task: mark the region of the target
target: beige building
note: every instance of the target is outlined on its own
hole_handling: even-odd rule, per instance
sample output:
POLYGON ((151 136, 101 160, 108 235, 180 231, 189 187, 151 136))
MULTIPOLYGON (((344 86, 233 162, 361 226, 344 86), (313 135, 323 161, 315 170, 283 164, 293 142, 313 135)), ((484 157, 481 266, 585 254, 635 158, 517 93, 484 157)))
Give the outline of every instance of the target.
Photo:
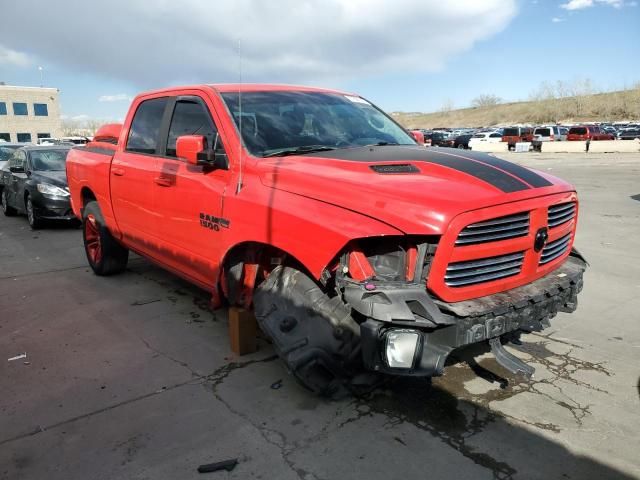
POLYGON ((59 105, 59 91, 55 88, 25 87, 0 84, 0 139, 9 142, 31 142, 36 143, 39 138, 50 137, 61 137, 63 133, 59 105))

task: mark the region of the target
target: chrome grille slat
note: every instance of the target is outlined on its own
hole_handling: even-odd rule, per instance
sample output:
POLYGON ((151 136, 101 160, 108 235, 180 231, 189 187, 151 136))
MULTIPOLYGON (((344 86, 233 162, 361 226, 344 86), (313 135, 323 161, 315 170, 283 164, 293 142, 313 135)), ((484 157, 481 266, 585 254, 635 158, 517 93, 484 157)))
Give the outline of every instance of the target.
POLYGON ((560 213, 567 210, 573 209, 576 205, 572 202, 568 203, 555 205, 550 206, 549 208, 549 212, 558 213, 560 213))
POLYGON ((466 245, 483 243, 525 236, 529 233, 529 212, 524 212, 475 223, 467 226, 461 231, 455 243, 457 245, 466 245))
POLYGON ((543 252, 548 249, 551 249, 562 243, 565 243, 569 241, 571 236, 572 235, 568 234, 561 238, 546 244, 543 250, 543 252))
POLYGON ((514 254, 506 255, 498 257, 494 257, 476 260, 459 262, 453 263, 447 267, 447 271, 451 270, 452 271, 472 268, 483 267, 483 266, 496 264, 502 262, 507 262, 515 260, 522 260, 524 257, 524 253, 520 252, 514 254))
POLYGON ((544 251, 543 255, 541 255, 541 260, 545 260, 553 255, 558 252, 565 251, 567 246, 568 241, 567 243, 560 244, 553 248, 544 251))
POLYGON ((490 226, 507 223, 514 222, 520 220, 528 220, 529 216, 528 212, 519 214, 511 215, 481 222, 475 223, 467 226, 466 229, 481 228, 481 227, 490 226))
POLYGON ((548 263, 566 253, 566 249, 564 250, 560 250, 558 251, 553 255, 540 260, 540 265, 543 265, 548 263))
POLYGON ((521 270, 524 259, 524 252, 518 252, 516 253, 476 260, 452 263, 447 268, 444 280, 446 285, 453 287, 458 287, 482 283, 519 274, 521 270))
POLYGON ((461 237, 497 232, 510 230, 524 227, 528 229, 528 221, 524 220, 519 222, 498 227, 499 226, 486 228, 475 230, 464 230, 458 235, 461 237))
POLYGON ((576 202, 570 202, 568 203, 560 204, 549 206, 547 212, 547 223, 549 228, 555 227, 565 223, 571 220, 575 217, 576 213, 576 202))
POLYGON ((445 280, 454 279, 472 276, 477 275, 481 275, 485 273, 492 273, 498 270, 517 268, 521 267, 522 261, 515 261, 513 262, 500 264, 500 268, 499 269, 493 266, 491 266, 469 270, 459 270, 454 273, 445 275, 445 280))
POLYGON ((538 265, 543 265, 548 263, 558 258, 567 252, 571 240, 572 234, 568 234, 558 239, 549 243, 543 248, 540 260, 538 265))
POLYGON ((516 275, 520 272, 520 268, 514 268, 512 269, 498 272, 491 274, 481 275, 477 277, 470 278, 462 280, 450 280, 446 282, 448 286, 456 287, 469 285, 486 282, 515 275, 516 275))

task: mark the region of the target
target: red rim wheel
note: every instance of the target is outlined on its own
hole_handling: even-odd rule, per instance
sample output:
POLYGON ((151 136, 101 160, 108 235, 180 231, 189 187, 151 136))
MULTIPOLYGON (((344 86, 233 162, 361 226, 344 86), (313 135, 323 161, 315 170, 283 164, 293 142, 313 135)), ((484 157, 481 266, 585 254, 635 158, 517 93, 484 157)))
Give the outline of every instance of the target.
POLYGON ((85 226, 85 231, 86 247, 89 258, 93 264, 99 264, 102 258, 102 248, 99 230, 94 214, 90 214, 86 217, 85 226))

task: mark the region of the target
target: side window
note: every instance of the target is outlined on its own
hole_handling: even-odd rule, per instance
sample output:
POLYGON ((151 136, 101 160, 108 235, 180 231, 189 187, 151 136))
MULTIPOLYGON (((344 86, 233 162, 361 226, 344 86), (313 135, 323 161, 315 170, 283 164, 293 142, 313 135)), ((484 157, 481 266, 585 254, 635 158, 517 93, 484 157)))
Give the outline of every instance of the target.
MULTIPOLYGON (((209 114, 203 106, 198 102, 194 100, 180 100, 176 102, 168 134, 166 149, 166 155, 172 157, 176 157, 176 143, 178 137, 186 135, 201 135, 206 137, 207 143, 207 148, 213 149, 216 143, 217 130, 209 114)), ((221 147, 219 138, 217 147, 221 147)))
POLYGON ((128 137, 126 151, 150 154, 155 154, 164 111, 167 103, 167 97, 145 100, 139 105, 133 118, 128 137))
POLYGON ((494 133, 490 135, 490 138, 497 138, 502 137, 502 135, 498 133, 494 133))
POLYGON ((20 167, 25 168, 25 164, 26 158, 25 153, 18 150, 17 150, 11 159, 12 163, 12 164, 9 165, 15 167, 20 167))

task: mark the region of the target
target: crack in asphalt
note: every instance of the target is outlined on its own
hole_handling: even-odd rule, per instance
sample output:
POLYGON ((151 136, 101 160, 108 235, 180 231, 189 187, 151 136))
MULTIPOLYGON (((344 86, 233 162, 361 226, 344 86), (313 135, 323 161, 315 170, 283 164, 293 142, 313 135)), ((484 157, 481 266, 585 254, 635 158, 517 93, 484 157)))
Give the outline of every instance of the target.
MULTIPOLYGON (((326 436, 329 428, 333 421, 331 420, 316 434, 301 441, 291 442, 288 441, 286 435, 278 430, 267 427, 264 423, 259 423, 253 420, 250 416, 235 408, 227 401, 222 396, 216 388, 223 382, 217 380, 209 382, 208 388, 216 399, 231 413, 245 421, 255 428, 263 439, 269 444, 275 447, 280 451, 280 455, 287 466, 300 480, 308 480, 312 479, 321 480, 327 480, 314 473, 306 470, 296 465, 294 461, 289 458, 293 453, 326 436)), ((273 359, 279 358, 274 355, 273 359)))
MULTIPOLYGON (((189 385, 196 385, 208 382, 213 382, 217 385, 223 382, 230 374, 236 370, 241 369, 256 363, 263 363, 275 360, 278 357, 274 355, 261 359, 255 359, 242 362, 233 362, 220 367, 210 374, 204 375, 195 374, 185 363, 178 360, 172 359, 175 362, 184 366, 190 370, 194 377, 188 380, 181 382, 144 394, 98 409, 57 422, 47 425, 38 425, 34 430, 5 439, 0 441, 0 446, 40 434, 46 431, 52 430, 71 423, 88 418, 149 398, 189 385)), ((149 348, 153 351, 170 359, 171 357, 150 347, 149 348)))
POLYGON ((89 267, 86 263, 85 265, 65 268, 59 269, 55 269, 44 271, 35 272, 23 274, 10 275, 6 276, 0 276, 0 280, 14 279, 23 278, 28 278, 33 276, 49 274, 50 273, 56 273, 82 269, 88 269, 89 267))

